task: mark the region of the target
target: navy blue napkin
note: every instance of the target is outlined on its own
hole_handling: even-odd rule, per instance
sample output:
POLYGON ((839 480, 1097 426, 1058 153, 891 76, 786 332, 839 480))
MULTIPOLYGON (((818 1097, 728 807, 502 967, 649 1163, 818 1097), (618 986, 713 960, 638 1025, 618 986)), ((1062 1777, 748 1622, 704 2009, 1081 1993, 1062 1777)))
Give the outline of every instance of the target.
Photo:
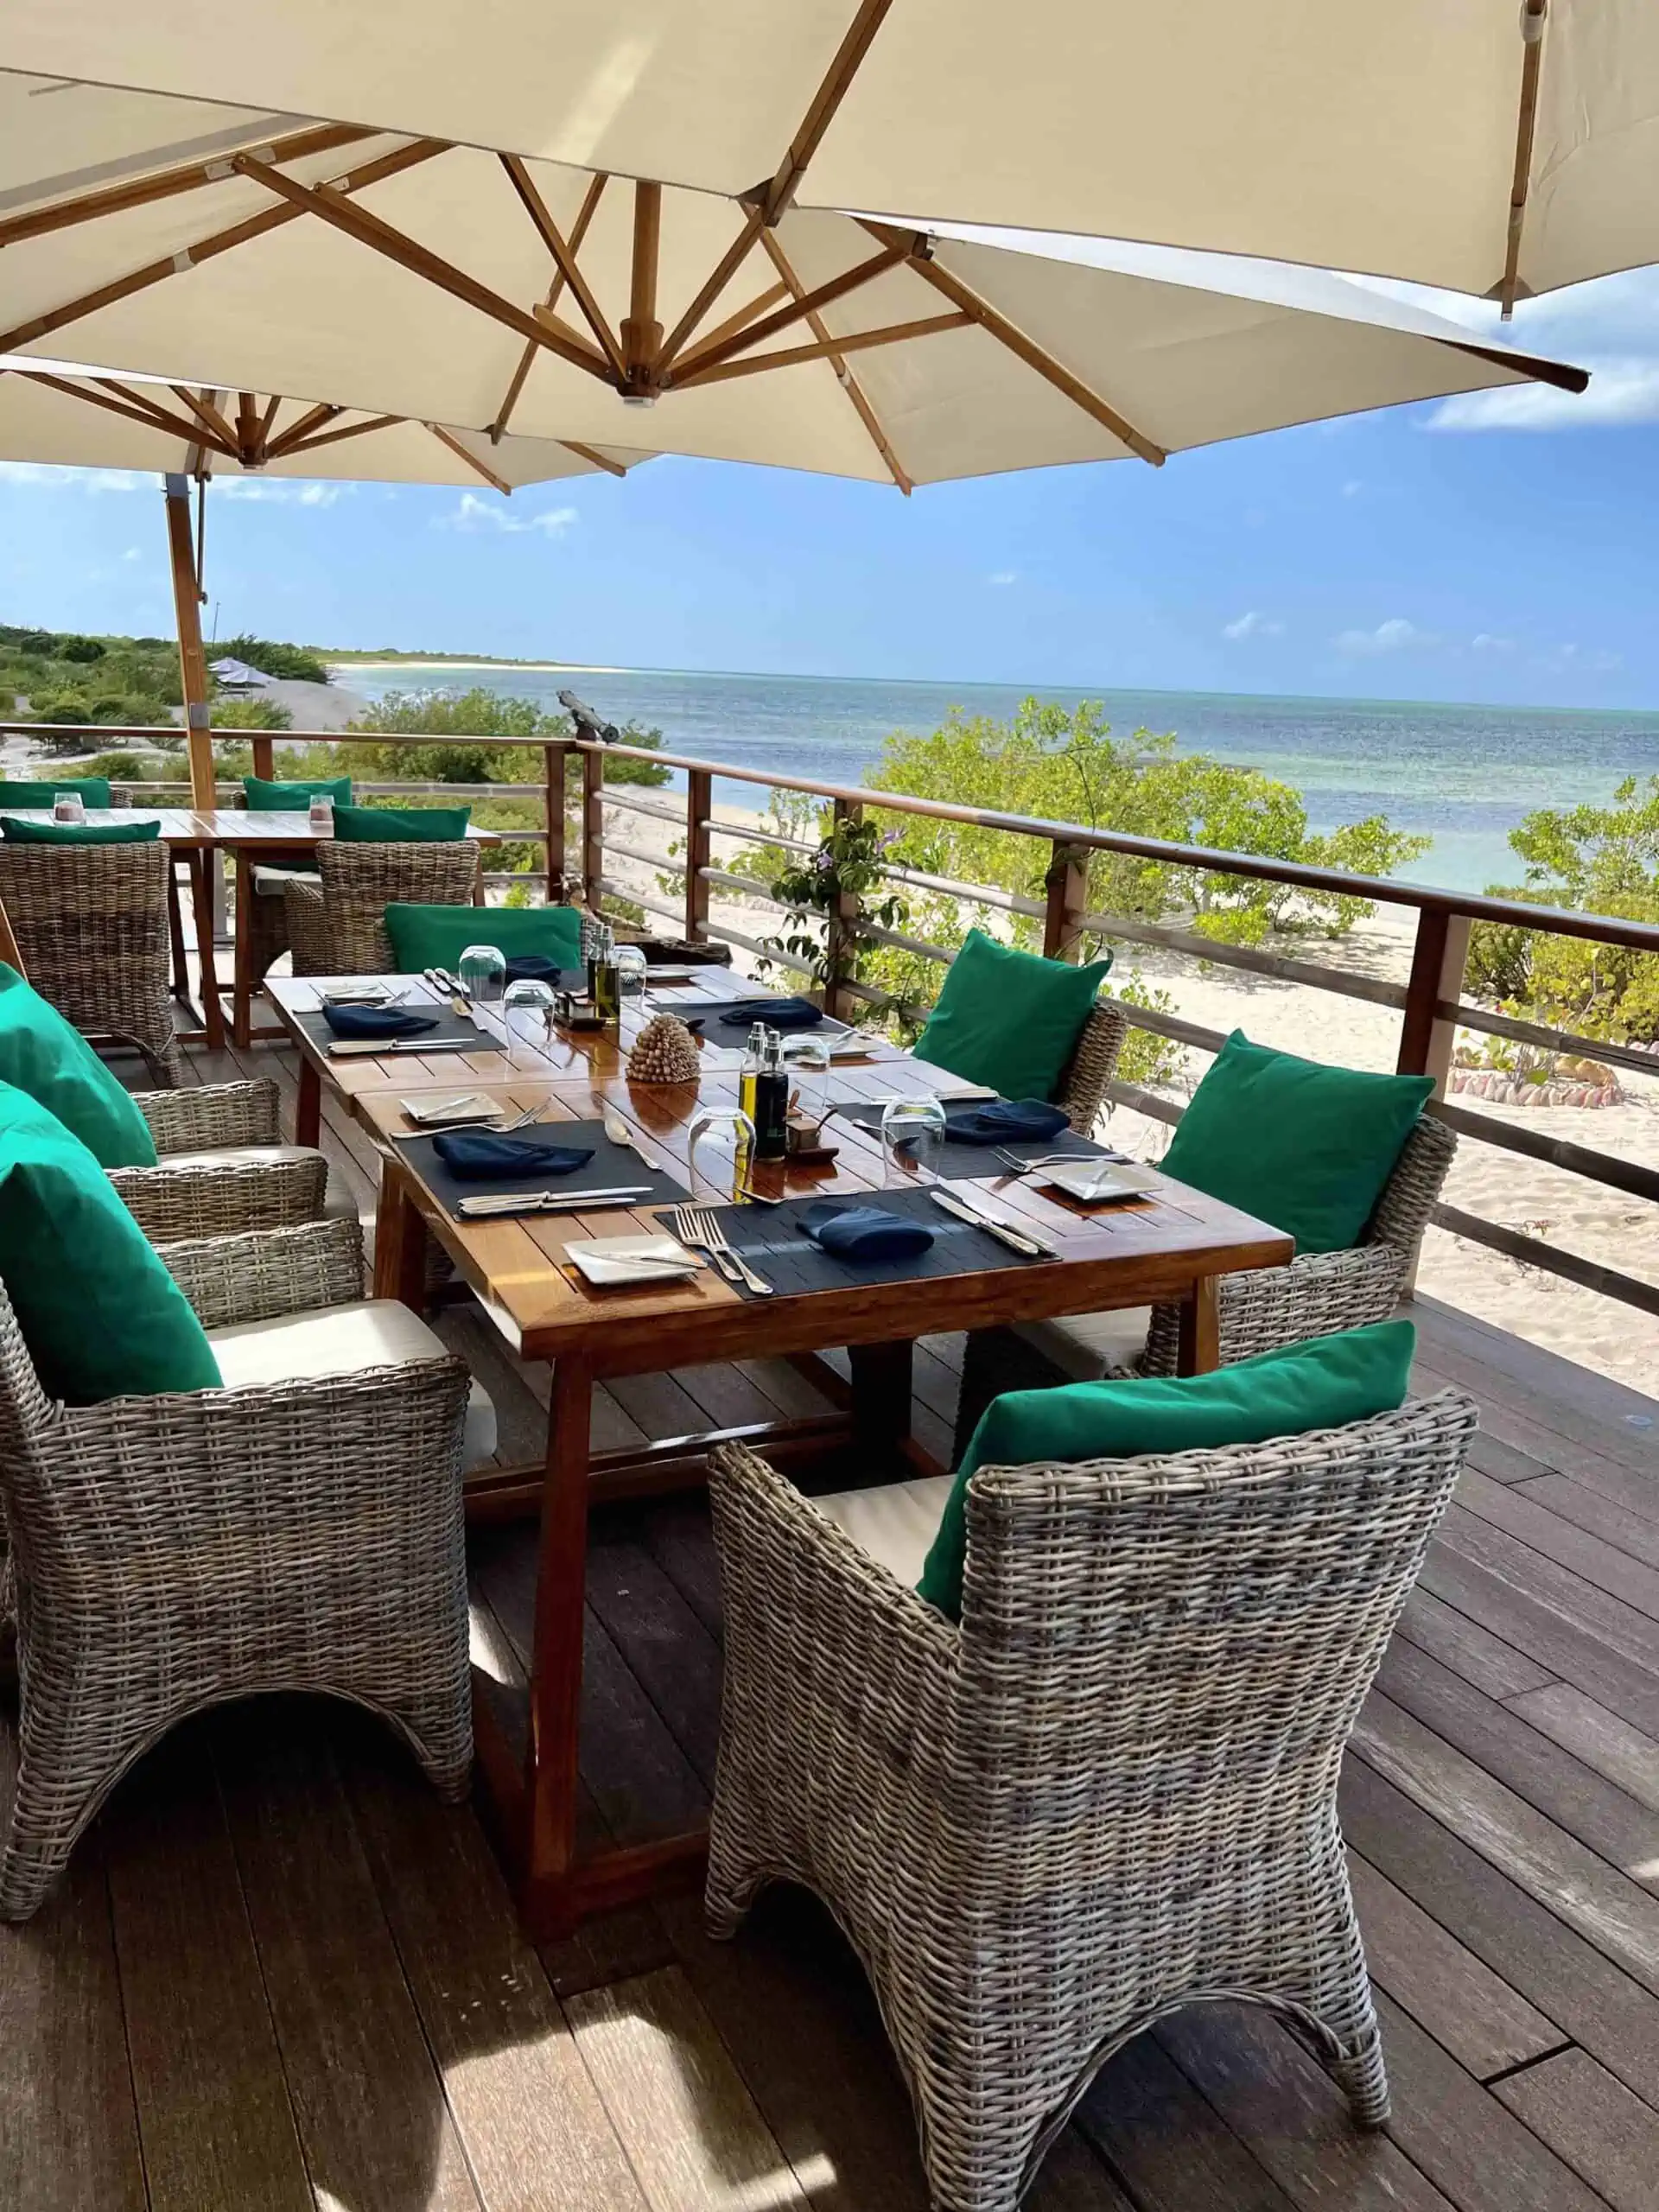
POLYGON ((325 1007, 322 1010, 326 1024, 335 1036, 347 1039, 395 1039, 427 1033, 437 1027, 440 1018, 437 1014, 420 1014, 401 1007, 356 1005, 325 1007))
POLYGON ((922 1224, 874 1206, 839 1207, 820 1201, 803 1210, 798 1217, 803 1229, 826 1253, 852 1262, 873 1262, 913 1256, 929 1249, 934 1241, 933 1232, 922 1224))
POLYGON ((495 1179, 525 1174, 556 1176, 572 1173, 587 1165, 594 1157, 594 1150, 499 1135, 457 1133, 438 1135, 434 1141, 434 1152, 456 1179, 495 1179))
POLYGON ((1069 1127, 1069 1116, 1062 1108, 1038 1100, 1007 1101, 1000 1099, 955 1108, 946 1105, 947 1140, 971 1146, 987 1146, 1051 1139, 1069 1127))
POLYGON ((563 964, 550 956, 528 951, 507 957, 505 972, 505 982, 537 981, 564 988, 576 988, 584 982, 584 969, 563 964))
POLYGON ((723 1026, 751 1026, 757 1021, 779 1031, 804 1030, 820 1026, 824 1018, 821 1010, 803 997, 750 999, 736 1001, 723 1009, 719 1018, 723 1026))

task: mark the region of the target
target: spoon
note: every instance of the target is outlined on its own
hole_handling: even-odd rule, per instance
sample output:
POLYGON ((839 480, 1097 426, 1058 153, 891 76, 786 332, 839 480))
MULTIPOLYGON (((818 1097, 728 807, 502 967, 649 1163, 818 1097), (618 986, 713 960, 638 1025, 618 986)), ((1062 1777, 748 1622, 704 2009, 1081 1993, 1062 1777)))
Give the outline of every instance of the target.
POLYGON ((647 1170, 657 1172, 660 1166, 655 1156, 634 1137, 623 1117, 614 1108, 607 1106, 603 1109, 602 1122, 606 1135, 614 1144, 635 1154, 647 1170))

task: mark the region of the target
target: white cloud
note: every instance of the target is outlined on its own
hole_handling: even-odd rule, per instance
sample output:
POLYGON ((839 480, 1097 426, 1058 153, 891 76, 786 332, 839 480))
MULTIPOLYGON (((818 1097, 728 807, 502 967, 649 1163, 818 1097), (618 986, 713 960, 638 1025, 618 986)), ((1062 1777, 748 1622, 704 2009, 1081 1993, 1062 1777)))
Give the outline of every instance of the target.
POLYGON ((1011 569, 1004 569, 990 574, 987 579, 989 584, 995 587, 1005 587, 1013 585, 1018 579, 1018 572, 1011 569))
POLYGON ((1343 498, 1351 499, 1357 496, 1363 488, 1362 480, 1351 479, 1344 482, 1340 488, 1343 498))
POLYGON ((485 500, 471 492, 465 492, 454 512, 437 519, 437 526, 472 533, 493 531, 503 533, 541 532, 550 538, 562 537, 578 520, 578 510, 573 506, 563 506, 532 514, 515 514, 504 505, 485 500))
POLYGON ((1332 641, 1337 650, 1344 653, 1363 656, 1380 655, 1404 650, 1429 647, 1439 642, 1434 634, 1421 629, 1407 620, 1396 617, 1384 620, 1372 630, 1349 629, 1339 633, 1332 641))
POLYGON ((1516 650, 1516 640, 1507 637, 1482 632, 1475 635, 1471 640, 1472 651, 1484 653, 1509 653, 1516 650))
POLYGON ((1579 671, 1609 674, 1624 666, 1623 657, 1617 652, 1599 648, 1586 648, 1573 641, 1555 645, 1542 655, 1537 664, 1555 672, 1579 671))
POLYGON ((72 486, 92 495, 156 489, 161 482, 158 475, 130 470, 87 468, 19 461, 0 461, 0 482, 56 486, 72 486))
POLYGON ((1285 627, 1283 622, 1268 617, 1255 610, 1251 610, 1224 626, 1222 634, 1228 639, 1237 641, 1256 636, 1273 637, 1283 635, 1285 627))
POLYGON ((125 550, 121 556, 123 562, 132 563, 140 561, 143 557, 143 550, 136 545, 125 550))
POLYGON ((314 508, 333 506, 342 495, 355 489, 352 486, 314 480, 286 480, 257 476, 214 478, 214 491, 221 496, 255 502, 296 505, 314 508))
POLYGON ((1442 401, 1429 419, 1428 429, 1438 431, 1552 431, 1568 428, 1611 427, 1659 422, 1659 360, 1601 360, 1593 365, 1590 388, 1580 396, 1538 383, 1459 395, 1442 401))

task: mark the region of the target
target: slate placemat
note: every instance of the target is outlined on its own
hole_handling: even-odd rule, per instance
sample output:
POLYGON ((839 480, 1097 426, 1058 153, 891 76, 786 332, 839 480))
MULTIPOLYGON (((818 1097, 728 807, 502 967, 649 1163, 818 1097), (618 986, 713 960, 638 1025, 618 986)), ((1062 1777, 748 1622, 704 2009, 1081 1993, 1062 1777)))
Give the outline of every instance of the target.
MULTIPOLYGON (((429 1011, 437 1017, 434 1027, 416 1038, 373 1040, 381 1051, 390 1052, 395 1047, 420 1052, 470 1051, 479 1052, 499 1052, 505 1050, 502 1040, 466 1017, 456 1014, 448 1005, 411 1004, 399 1010, 423 1014, 429 1011)), ((335 1038, 321 1009, 296 1011, 294 1017, 321 1052, 327 1056, 332 1045, 370 1041, 335 1038)), ((345 1058, 373 1057, 366 1053, 347 1053, 345 1058)))
POLYGON ((435 1136, 419 1136, 398 1143, 397 1150, 448 1212, 461 1220, 456 1208, 461 1198, 550 1189, 562 1193, 626 1186, 643 1188, 640 1198, 614 1203, 621 1209, 684 1200, 688 1193, 685 1182, 671 1172, 647 1169, 637 1153, 612 1142, 600 1121, 549 1121, 510 1134, 523 1139, 593 1149, 594 1157, 586 1165, 566 1174, 550 1175, 543 1170, 532 1170, 521 1175, 460 1179, 453 1175, 435 1152, 435 1136))
MULTIPOLYGON (((945 1180, 999 1179, 1013 1172, 996 1156, 999 1147, 1028 1161, 1059 1154, 1083 1159, 1120 1159, 1125 1156, 1064 1128, 1056 1136, 1045 1140, 1020 1140, 997 1147, 947 1141, 940 1147, 936 1165, 938 1173, 945 1180)), ((882 1103, 861 1102, 836 1105, 830 1116, 870 1132, 879 1140, 884 1108, 882 1103)))
MULTIPOLYGON (((734 1205, 710 1209, 730 1244, 781 1294, 844 1288, 861 1284, 891 1283, 1039 1264, 937 1206, 923 1187, 791 1200, 780 1206, 734 1205), (806 1208, 822 1202, 843 1210, 870 1205, 924 1223, 934 1234, 934 1243, 921 1254, 871 1263, 855 1263, 824 1252, 800 1227, 800 1216, 806 1208)), ((759 1295, 739 1283, 733 1286, 747 1300, 759 1295)))

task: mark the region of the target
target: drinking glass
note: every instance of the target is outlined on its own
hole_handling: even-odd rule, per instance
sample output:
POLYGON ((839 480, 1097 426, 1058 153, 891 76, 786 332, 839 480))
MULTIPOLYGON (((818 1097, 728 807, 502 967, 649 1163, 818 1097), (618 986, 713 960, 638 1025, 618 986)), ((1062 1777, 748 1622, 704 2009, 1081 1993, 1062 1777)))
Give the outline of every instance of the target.
POLYGON ((620 1006, 631 1000, 639 1000, 641 1014, 648 1012, 645 998, 647 961, 645 952, 636 944, 622 944, 615 947, 613 963, 615 970, 620 1006))
POLYGON ((788 1111, 816 1125, 823 1122, 828 1109, 828 1090, 830 1065, 830 1046, 826 1039, 812 1035, 799 1035, 785 1039, 783 1054, 789 1083, 788 1111))
POLYGON ((85 807, 83 797, 79 791, 62 790, 54 792, 53 810, 54 820, 72 824, 83 823, 85 819, 85 807))
POLYGON ((458 976, 463 992, 480 1004, 492 1004, 501 1001, 504 990, 506 963, 504 954, 493 945, 476 943, 463 949, 458 964, 458 976))
POLYGON ((526 979, 513 982, 506 985, 502 1001, 504 1017, 510 1033, 516 1028, 528 1038, 550 1034, 555 995, 550 986, 537 979, 526 979), (522 1026, 515 1019, 523 1015, 522 1026))
POLYGON ((697 1199, 699 1177, 719 1203, 739 1200, 745 1195, 755 1155, 755 1128, 749 1116, 738 1109, 716 1109, 700 1114, 689 1127, 687 1156, 692 1199, 697 1199))
POLYGON ((944 1105, 935 1096, 892 1100, 885 1108, 880 1123, 885 1168, 884 1183, 903 1185, 937 1179, 947 1128, 944 1105))
POLYGON ((333 836, 334 799, 327 792, 312 792, 308 804, 308 826, 321 836, 333 836))

